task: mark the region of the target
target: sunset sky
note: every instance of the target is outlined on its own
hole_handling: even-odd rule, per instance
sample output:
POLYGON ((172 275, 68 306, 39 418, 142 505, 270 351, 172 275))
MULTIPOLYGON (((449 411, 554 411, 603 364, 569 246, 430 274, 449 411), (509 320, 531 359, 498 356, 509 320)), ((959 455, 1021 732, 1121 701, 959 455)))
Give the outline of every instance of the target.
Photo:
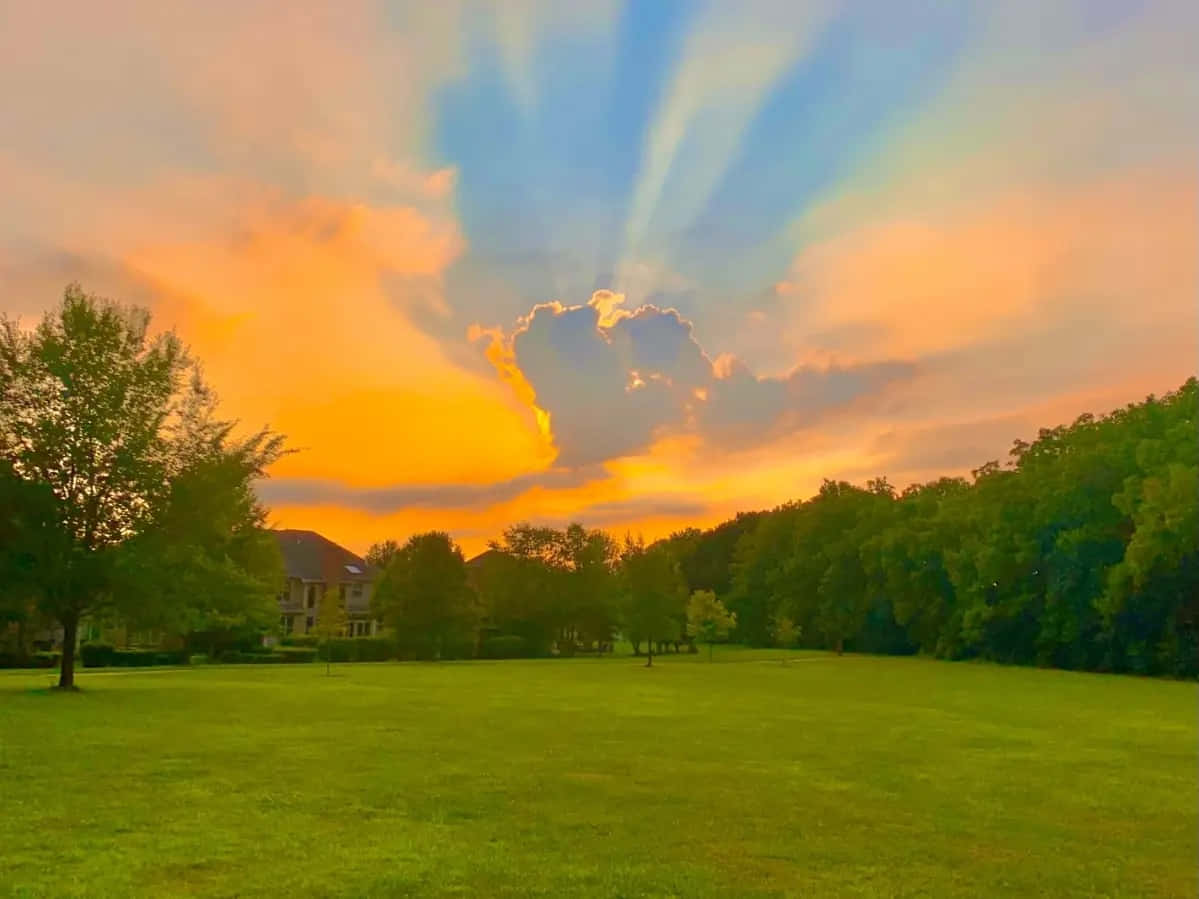
POLYGON ((354 549, 433 528, 450 531, 471 554, 515 520, 584 524, 651 537, 812 494, 824 476, 858 481, 884 474, 899 486, 1004 458, 1014 438, 1180 386, 1199 359, 1199 80, 1194 69, 1199 7, 1193 0, 934 3, 769 0, 409 2, 0 2, 0 311, 32 322, 68 284, 147 307, 189 342, 232 417, 283 431, 296 449, 260 488, 276 525, 316 529, 354 549))

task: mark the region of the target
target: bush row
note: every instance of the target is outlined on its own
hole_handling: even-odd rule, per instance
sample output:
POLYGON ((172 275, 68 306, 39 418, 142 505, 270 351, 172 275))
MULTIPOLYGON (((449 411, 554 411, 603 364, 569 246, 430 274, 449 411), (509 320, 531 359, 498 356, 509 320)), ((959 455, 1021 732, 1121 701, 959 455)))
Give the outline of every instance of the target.
POLYGON ((534 656, 532 648, 524 637, 517 635, 501 635, 488 638, 482 641, 479 654, 481 658, 496 659, 525 658, 534 656))
MULTIPOLYGON (((82 644, 79 653, 80 665, 87 668, 195 665, 213 662, 227 664, 261 664, 302 663, 328 659, 333 662, 361 662, 398 660, 429 660, 436 655, 431 647, 421 642, 388 637, 335 639, 322 644, 313 635, 301 635, 287 638, 275 647, 253 647, 251 651, 244 649, 226 649, 212 655, 187 650, 121 649, 105 643, 92 642, 82 644)), ((485 638, 479 646, 478 657, 490 659, 529 658, 537 654, 526 638, 516 635, 502 635, 485 638)), ((21 654, 0 651, 0 668, 57 668, 62 654, 56 651, 21 654)), ((474 647, 467 641, 444 648, 440 654, 441 659, 468 659, 475 656, 474 647)))
POLYGON ((82 666, 90 668, 113 667, 138 667, 184 665, 189 663, 190 653, 186 650, 120 649, 104 643, 85 643, 80 647, 79 656, 82 666))
POLYGON ((280 641, 280 645, 285 646, 312 647, 318 646, 320 642, 320 637, 313 634, 296 634, 283 637, 280 641))
POLYGON ((383 637, 375 638, 337 638, 320 645, 317 650, 319 659, 340 662, 386 661, 397 658, 398 650, 396 641, 383 637))
POLYGON ((0 652, 0 669, 19 669, 23 668, 46 669, 53 669, 58 667, 61 657, 61 652, 39 651, 31 653, 0 652))
POLYGON ((262 652, 245 652, 237 650, 227 650, 218 654, 214 661, 225 664, 268 664, 291 663, 305 663, 314 661, 317 653, 315 648, 305 647, 279 646, 274 651, 262 652))

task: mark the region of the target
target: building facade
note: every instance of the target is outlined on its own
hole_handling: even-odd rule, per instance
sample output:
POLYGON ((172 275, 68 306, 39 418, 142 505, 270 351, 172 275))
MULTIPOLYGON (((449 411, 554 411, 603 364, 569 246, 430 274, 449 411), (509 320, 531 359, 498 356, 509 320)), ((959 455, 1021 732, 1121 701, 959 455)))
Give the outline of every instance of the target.
POLYGON ((347 637, 370 637, 380 634, 381 624, 371 614, 371 596, 377 570, 355 554, 313 531, 288 529, 275 531, 284 561, 286 581, 279 594, 280 630, 284 636, 314 633, 322 602, 335 601, 341 604, 347 614, 347 637))

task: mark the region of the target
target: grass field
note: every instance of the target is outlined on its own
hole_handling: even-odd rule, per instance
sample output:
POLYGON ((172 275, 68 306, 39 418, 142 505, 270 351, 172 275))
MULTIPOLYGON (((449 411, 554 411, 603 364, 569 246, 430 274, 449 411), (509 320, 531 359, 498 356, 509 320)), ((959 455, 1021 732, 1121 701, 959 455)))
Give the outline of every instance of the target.
POLYGON ((81 673, 79 695, 50 693, 48 672, 0 673, 0 895, 23 896, 1054 896, 1195 896, 1197 883, 1197 694, 1195 684, 911 659, 790 654, 726 650, 715 657, 665 657, 649 671, 633 659, 334 666, 259 666, 81 673))

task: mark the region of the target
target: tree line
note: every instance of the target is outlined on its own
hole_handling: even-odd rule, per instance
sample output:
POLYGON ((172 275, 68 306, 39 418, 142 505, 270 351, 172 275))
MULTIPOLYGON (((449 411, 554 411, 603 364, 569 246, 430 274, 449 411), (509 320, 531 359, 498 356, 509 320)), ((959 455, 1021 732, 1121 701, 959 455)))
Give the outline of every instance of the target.
POLYGON ((688 618, 688 591, 680 567, 664 542, 648 546, 642 540, 629 537, 622 544, 601 530, 589 530, 576 523, 560 529, 523 523, 509 527, 489 551, 468 565, 451 536, 441 531, 416 535, 401 546, 392 541, 372 546, 366 559, 382 570, 373 595, 374 611, 396 638, 423 649, 428 657, 465 654, 541 656, 610 651, 618 632, 631 642, 637 655, 645 651, 649 665, 656 650, 694 648, 694 637, 724 638, 729 630, 710 627, 702 631, 698 613, 688 618))
POLYGON ((972 471, 972 478, 942 478, 897 492, 884 478, 859 486, 827 480, 813 499, 734 519, 708 531, 687 530, 668 539, 691 589, 713 589, 737 615, 736 640, 757 645, 770 643, 779 626, 799 628, 805 646, 885 653, 923 653, 949 659, 976 658, 1078 669, 1192 676, 1199 672, 1199 439, 1196 416, 1196 380, 1192 377, 1179 390, 1097 417, 1086 413, 1069 425, 1041 430, 1034 442, 1015 441, 1006 465, 993 460, 972 471))
MULTIPOLYGON (((828 480, 812 499, 739 515, 708 530, 688 529, 649 544, 572 524, 562 530, 525 523, 510 526, 484 555, 468 564, 448 533, 432 532, 373 546, 367 558, 382 571, 374 592, 375 611, 411 656, 540 655, 610 650, 619 635, 647 657, 731 638, 742 643, 991 660, 1081 669, 1192 676, 1199 673, 1199 454, 1194 377, 1173 393, 1041 432, 1033 442, 1015 441, 1006 464, 987 462, 966 478, 943 478, 897 491, 882 477, 860 486, 828 480)), ((148 314, 71 288, 32 331, 0 318, 0 636, 51 621, 63 630, 60 685, 73 686, 75 638, 81 620, 105 616, 177 634, 271 630, 283 565, 252 484, 285 452, 283 438, 266 428, 238 437, 184 346, 171 333, 150 336, 148 314)), ((320 629, 335 634, 345 625, 329 614, 320 629)))
POLYGON ((436 591, 453 582, 463 628, 518 638, 531 655, 605 644, 619 631, 640 651, 693 645, 696 636, 730 636, 741 643, 987 660, 1077 669, 1194 676, 1199 672, 1199 438, 1196 419, 1196 380, 1192 378, 1176 391, 1099 416, 1083 415, 1070 425, 1041 430, 1033 442, 1015 441, 1006 465, 990 460, 966 478, 947 477, 897 490, 883 477, 861 486, 826 480, 815 497, 762 512, 745 513, 708 530, 688 529, 649 545, 572 525, 564 531, 524 524, 509 528, 469 572, 447 534, 422 535, 403 548, 397 565, 379 545, 371 555, 386 571, 378 589, 379 614, 399 633, 437 606, 436 591), (438 567, 421 563, 438 546, 438 567))

